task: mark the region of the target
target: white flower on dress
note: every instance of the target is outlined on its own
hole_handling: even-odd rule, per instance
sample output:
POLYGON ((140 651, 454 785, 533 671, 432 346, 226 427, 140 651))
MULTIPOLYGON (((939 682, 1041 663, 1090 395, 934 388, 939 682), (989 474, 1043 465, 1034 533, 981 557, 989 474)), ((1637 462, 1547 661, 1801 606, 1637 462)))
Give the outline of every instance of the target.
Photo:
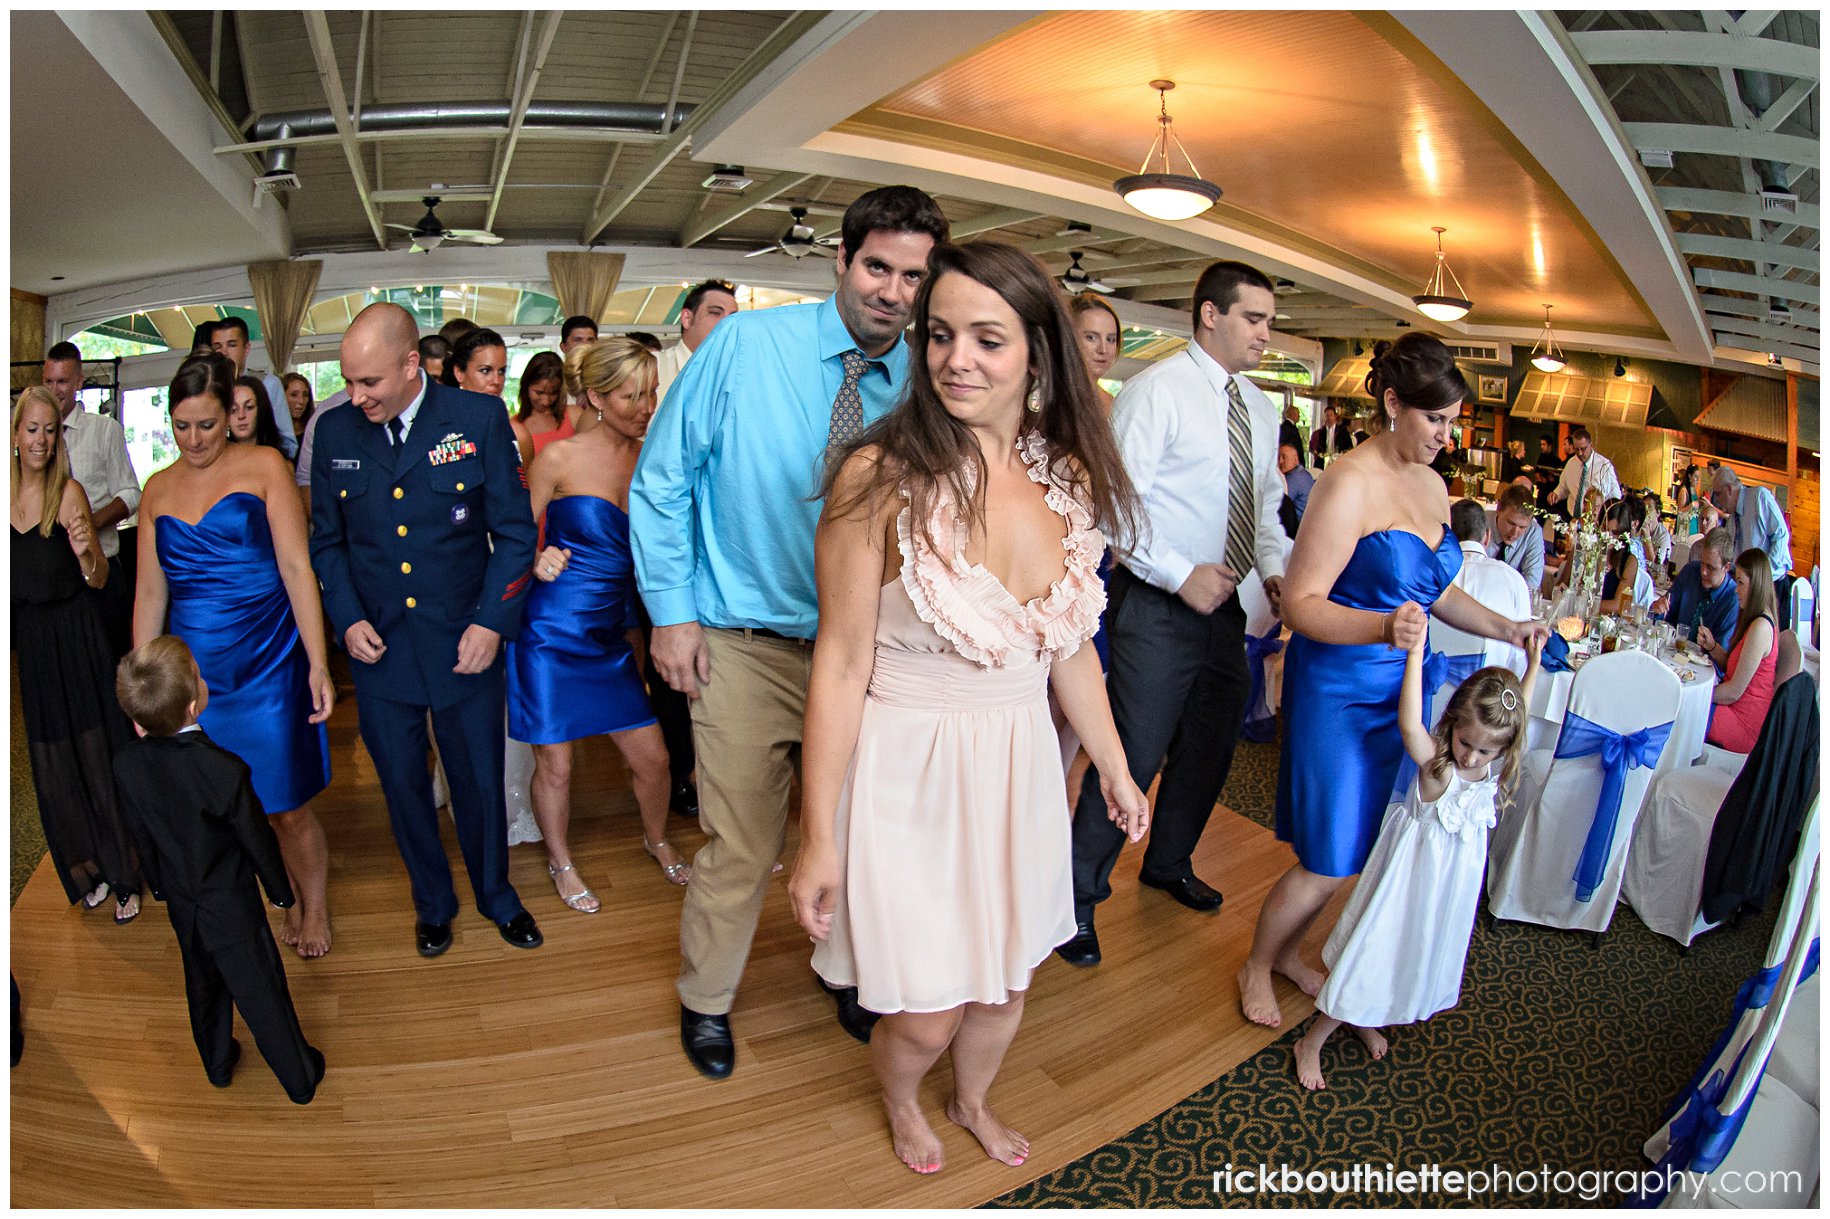
POLYGON ((1470 844, 1475 844, 1481 831, 1490 830, 1497 821, 1495 798, 1496 782, 1488 779, 1471 783, 1460 783, 1453 791, 1448 791, 1434 803, 1433 812, 1444 830, 1470 844))

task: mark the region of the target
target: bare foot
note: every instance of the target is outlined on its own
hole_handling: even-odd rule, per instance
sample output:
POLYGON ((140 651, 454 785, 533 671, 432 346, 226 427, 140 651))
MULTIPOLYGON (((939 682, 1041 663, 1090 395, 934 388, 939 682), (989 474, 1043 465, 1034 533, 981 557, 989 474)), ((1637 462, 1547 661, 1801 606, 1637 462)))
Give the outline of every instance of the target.
POLYGON ((285 910, 282 926, 279 935, 280 940, 289 945, 295 946, 299 944, 303 922, 302 909, 296 900, 293 905, 285 910))
POLYGON ((1277 959, 1273 967, 1274 972, 1281 974, 1293 983, 1306 995, 1313 998, 1319 994, 1327 975, 1303 962, 1295 950, 1291 949, 1277 959))
POLYGON ((978 1140, 988 1155, 995 1160, 1014 1167, 1023 1164, 1031 1149, 1028 1140, 998 1119, 987 1106, 982 1105, 973 1110, 967 1110, 956 1098, 948 1102, 946 1112, 949 1119, 970 1131, 978 1140))
POLYGON ((1308 1090, 1324 1090, 1326 1086, 1320 1063, 1321 1042, 1316 1040, 1312 1034, 1305 1034, 1295 1045, 1295 1062, 1299 1082, 1308 1090))
POLYGON ((1242 1012, 1249 1021, 1270 1028, 1278 1028, 1281 1023, 1281 1011, 1276 999, 1270 971, 1257 968, 1248 960, 1237 973, 1242 1012))
POLYGON ((943 1165, 943 1146, 918 1105, 900 1106, 894 1105, 885 1098, 885 1108, 891 1127, 893 1150, 897 1157, 915 1172, 925 1175, 939 1171, 943 1165))
POLYGON ((298 955, 303 958, 310 959, 323 956, 328 952, 331 944, 331 934, 327 911, 319 907, 303 918, 299 935, 295 942, 298 955))
POLYGON ((1365 1045, 1372 1059, 1379 1060, 1385 1056, 1389 1048, 1389 1043, 1378 1028, 1363 1028, 1355 1026, 1353 1031, 1365 1045))

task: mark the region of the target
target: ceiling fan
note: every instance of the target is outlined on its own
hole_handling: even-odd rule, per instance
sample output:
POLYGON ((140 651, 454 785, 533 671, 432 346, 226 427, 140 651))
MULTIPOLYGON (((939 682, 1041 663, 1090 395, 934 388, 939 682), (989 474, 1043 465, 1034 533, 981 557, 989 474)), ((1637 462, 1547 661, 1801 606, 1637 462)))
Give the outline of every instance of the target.
POLYGON ((831 247, 837 242, 834 238, 816 239, 814 227, 806 223, 808 208, 801 206, 790 207, 791 224, 787 232, 772 244, 745 254, 745 258, 774 253, 786 254, 797 261, 808 254, 815 254, 826 257, 836 257, 835 251, 831 247))
POLYGON ((1112 286, 1093 278, 1081 265, 1082 251, 1070 251, 1071 265, 1060 277, 1058 283, 1070 294, 1082 291, 1091 291, 1103 294, 1110 294, 1115 290, 1112 286))
POLYGON ((424 253, 437 248, 446 241, 452 241, 483 245, 499 244, 503 239, 487 230, 447 229, 439 219, 435 210, 441 201, 439 196, 427 195, 420 200, 427 208, 424 216, 413 227, 391 223, 386 226, 411 234, 411 251, 424 253))

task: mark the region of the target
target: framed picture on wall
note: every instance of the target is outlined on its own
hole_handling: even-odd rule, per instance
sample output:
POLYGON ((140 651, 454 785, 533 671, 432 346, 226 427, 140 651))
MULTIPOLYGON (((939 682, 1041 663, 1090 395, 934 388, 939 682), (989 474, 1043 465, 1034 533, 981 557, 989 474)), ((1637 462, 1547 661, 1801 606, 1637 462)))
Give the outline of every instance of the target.
POLYGON ((1481 402, 1502 404, 1506 401, 1507 377, 1503 375, 1478 375, 1477 396, 1481 402))

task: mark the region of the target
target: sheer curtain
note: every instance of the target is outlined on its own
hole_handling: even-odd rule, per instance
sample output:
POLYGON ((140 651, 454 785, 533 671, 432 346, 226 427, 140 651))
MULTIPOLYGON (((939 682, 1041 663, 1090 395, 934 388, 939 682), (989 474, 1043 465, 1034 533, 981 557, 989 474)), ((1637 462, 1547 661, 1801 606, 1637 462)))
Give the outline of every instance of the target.
POLYGON ((624 266, 625 256, 621 254, 586 252, 550 252, 547 257, 550 277, 562 316, 584 315, 599 321, 605 315, 624 266))
POLYGON ((271 372, 276 377, 290 366, 291 355, 303 325, 319 280, 322 263, 316 260, 276 260, 248 264, 247 269, 271 372))

